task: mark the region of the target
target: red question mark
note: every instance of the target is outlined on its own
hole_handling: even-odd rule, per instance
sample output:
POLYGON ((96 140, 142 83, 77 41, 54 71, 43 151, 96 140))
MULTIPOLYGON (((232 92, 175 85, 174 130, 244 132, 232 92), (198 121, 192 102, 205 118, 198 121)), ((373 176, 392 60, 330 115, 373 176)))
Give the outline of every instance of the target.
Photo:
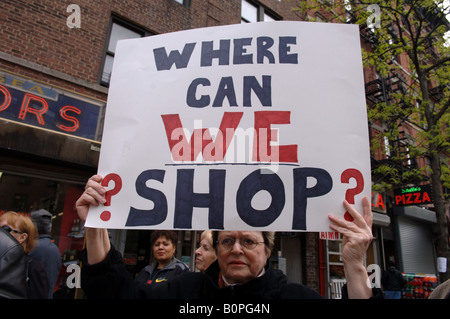
MULTIPOLYGON (((102 186, 108 186, 111 180, 114 181, 114 188, 111 189, 105 192, 105 197, 106 201, 103 206, 110 206, 111 202, 111 197, 116 194, 121 190, 122 186, 122 181, 119 175, 115 174, 116 173, 112 173, 107 175, 103 178, 103 179, 101 183, 102 186)), ((111 214, 110 211, 103 211, 100 215, 101 220, 106 221, 107 221, 111 218, 111 214)))
MULTIPOLYGON (((341 174, 341 182, 344 183, 349 183, 350 179, 350 178, 354 178, 356 181, 356 187, 351 189, 346 190, 345 198, 349 204, 355 204, 355 200, 354 197, 358 194, 362 192, 364 188, 364 179, 362 174, 359 170, 351 168, 346 170, 341 174)), ((344 219, 348 221, 353 221, 353 217, 346 211, 344 215, 344 219)))

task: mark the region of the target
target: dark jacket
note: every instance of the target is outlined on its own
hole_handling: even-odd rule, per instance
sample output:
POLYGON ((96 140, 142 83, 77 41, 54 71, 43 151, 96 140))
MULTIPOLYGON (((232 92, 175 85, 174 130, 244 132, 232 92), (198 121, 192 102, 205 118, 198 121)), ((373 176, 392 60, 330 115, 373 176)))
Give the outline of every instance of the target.
POLYGON ((27 287, 27 295, 28 299, 48 299, 49 289, 50 291, 50 286, 46 271, 42 262, 27 255, 26 279, 27 287))
POLYGON ((184 272, 190 269, 183 263, 174 257, 171 262, 166 265, 163 269, 157 269, 158 263, 155 262, 145 267, 141 270, 136 278, 137 281, 149 284, 156 284, 170 280, 184 272))
POLYGON ((406 282, 406 281, 399 270, 398 270, 393 266, 389 266, 388 269, 383 272, 381 280, 382 285, 384 290, 395 291, 401 291, 404 286, 405 286, 406 282))
POLYGON ((58 248, 51 240, 51 235, 40 235, 36 246, 33 251, 30 252, 30 256, 42 262, 44 268, 47 274, 49 285, 48 298, 52 298, 53 292, 61 267, 61 258, 60 253, 58 248))
POLYGON ((205 273, 195 272, 184 272, 170 280, 157 285, 149 285, 135 281, 125 268, 121 254, 112 247, 104 261, 94 265, 86 265, 86 250, 82 254, 82 259, 83 264, 81 276, 81 286, 88 298, 139 298, 162 299, 256 299, 273 299, 306 298, 310 299, 323 298, 320 294, 305 286, 298 284, 287 284, 285 274, 267 265, 263 275, 244 284, 220 288, 218 284, 220 270, 217 260, 210 266, 205 273))
POLYGON ((27 297, 26 284, 26 256, 23 248, 18 241, 2 228, 0 228, 0 298, 8 298, 21 299, 27 297))

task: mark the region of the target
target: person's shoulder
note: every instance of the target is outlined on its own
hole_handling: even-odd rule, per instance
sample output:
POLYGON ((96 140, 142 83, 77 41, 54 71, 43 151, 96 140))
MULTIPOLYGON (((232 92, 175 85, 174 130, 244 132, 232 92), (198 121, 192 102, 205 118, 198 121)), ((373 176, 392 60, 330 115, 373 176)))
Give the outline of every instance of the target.
POLYGON ((183 262, 175 258, 175 267, 177 267, 184 271, 188 271, 190 270, 188 266, 189 265, 187 265, 183 262))
POLYGON ((432 293, 430 294, 429 299, 450 299, 450 279, 449 279, 434 289, 432 293))

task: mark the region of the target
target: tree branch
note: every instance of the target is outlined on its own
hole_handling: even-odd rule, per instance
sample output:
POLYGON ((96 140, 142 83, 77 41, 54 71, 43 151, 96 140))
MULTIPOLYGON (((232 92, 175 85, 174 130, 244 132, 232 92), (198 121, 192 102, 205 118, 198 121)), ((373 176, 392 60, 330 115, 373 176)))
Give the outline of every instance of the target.
POLYGON ((441 109, 433 118, 434 123, 437 123, 442 116, 446 113, 450 106, 450 97, 441 109))
POLYGON ((440 60, 433 65, 424 70, 423 69, 423 73, 428 73, 432 70, 440 66, 441 65, 446 63, 450 61, 450 56, 448 57, 446 57, 440 60))

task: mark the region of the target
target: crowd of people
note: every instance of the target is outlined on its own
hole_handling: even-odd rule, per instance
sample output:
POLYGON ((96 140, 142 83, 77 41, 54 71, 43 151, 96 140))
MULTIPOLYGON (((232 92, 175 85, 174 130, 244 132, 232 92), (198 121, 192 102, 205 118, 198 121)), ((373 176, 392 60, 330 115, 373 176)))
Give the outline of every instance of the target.
MULTIPOLYGON (((211 299, 235 298, 296 299, 300 298, 315 299, 323 298, 318 292, 300 284, 288 283, 286 277, 282 272, 271 267, 269 258, 274 244, 274 231, 205 231, 201 234, 198 248, 195 252, 195 263, 197 271, 192 271, 176 257, 177 232, 170 230, 154 230, 151 235, 151 245, 153 260, 134 277, 127 271, 121 255, 110 242, 107 229, 86 228, 85 238, 86 244, 81 256, 82 265, 81 286, 87 298, 168 298, 211 299)), ((58 249, 51 239, 51 213, 41 209, 27 217, 14 212, 7 212, 0 216, 0 298, 24 298, 41 299, 52 298, 54 287, 61 268, 61 257, 58 249)), ((345 201, 343 205, 353 218, 353 223, 330 214, 330 228, 343 234, 342 257, 347 282, 343 289, 343 298, 400 298, 403 282, 401 273, 392 265, 384 272, 382 280, 384 290, 370 287, 368 275, 363 263, 364 255, 372 239, 372 214, 369 199, 363 198, 363 215, 345 201)), ((84 192, 75 204, 80 219, 85 222, 90 205, 97 206, 105 202, 105 189, 101 184, 102 176, 96 175, 89 179, 84 192)), ((429 298, 450 298, 450 283, 446 281, 429 298)))

